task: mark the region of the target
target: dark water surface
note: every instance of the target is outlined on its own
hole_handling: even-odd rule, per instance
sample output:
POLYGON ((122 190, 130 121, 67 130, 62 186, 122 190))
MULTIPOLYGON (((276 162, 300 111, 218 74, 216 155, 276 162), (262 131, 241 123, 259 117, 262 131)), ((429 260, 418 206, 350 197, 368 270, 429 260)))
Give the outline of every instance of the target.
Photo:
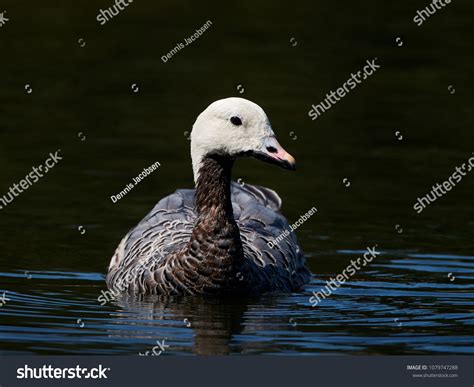
POLYGON ((0 212, 0 352, 15 354, 144 354, 165 339, 167 354, 474 354, 474 171, 418 215, 412 208, 418 198, 430 192, 432 185, 447 180, 474 152, 472 74, 474 68, 472 2, 452 2, 418 27, 411 20, 428 2, 327 1, 283 3, 248 1, 231 3, 207 2, 136 1, 102 27, 95 19, 100 9, 111 7, 113 1, 81 2, 19 1, 2 4, 10 20, 0 30, 0 196, 59 148, 64 160, 0 212), (113 301, 102 306, 97 299, 105 288, 106 267, 120 239, 163 197, 176 189, 193 186, 187 135, 197 115, 213 100, 239 95, 260 104, 266 111, 282 144, 298 161, 299 169, 293 174, 252 159, 237 162, 234 179, 275 188, 284 201, 283 212, 292 223, 314 206, 319 211, 296 231, 315 278, 298 293, 266 295, 252 299, 188 297, 113 301), (382 67, 314 122, 308 116, 308 109, 375 57, 382 67), (370 246, 377 244, 382 254, 316 307, 312 307, 308 299, 370 246), (115 205, 110 199, 145 168, 158 161, 162 166, 115 205), (164 63, 160 58, 209 20, 213 24, 199 39, 164 63))

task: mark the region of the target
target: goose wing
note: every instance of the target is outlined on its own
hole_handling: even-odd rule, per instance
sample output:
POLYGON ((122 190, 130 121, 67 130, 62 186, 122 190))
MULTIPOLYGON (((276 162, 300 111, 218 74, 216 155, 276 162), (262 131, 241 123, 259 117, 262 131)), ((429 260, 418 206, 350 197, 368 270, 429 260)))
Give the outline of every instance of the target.
POLYGON ((109 269, 108 282, 116 282, 121 279, 114 276, 127 274, 133 267, 141 263, 151 270, 161 260, 170 254, 185 247, 190 238, 196 218, 196 214, 194 210, 194 190, 186 190, 182 189, 160 200, 145 218, 135 227, 127 233, 118 246, 110 263, 109 269))
POLYGON ((305 259, 303 253, 298 244, 296 234, 292 232, 288 221, 279 211, 282 202, 280 198, 273 190, 258 186, 232 184, 232 197, 234 216, 239 226, 246 259, 257 266, 262 277, 266 277, 277 288, 285 289, 298 287, 307 282, 310 274, 305 265, 305 259), (274 283, 279 280, 279 284, 274 283))
MULTIPOLYGON (((282 280, 293 283, 305 280, 308 273, 305 267, 303 254, 298 246, 295 234, 291 233, 279 243, 269 244, 290 228, 287 220, 279 211, 282 202, 277 193, 268 188, 246 184, 242 185, 232 182, 231 188, 234 216, 239 226, 244 249, 244 254, 248 261, 263 269, 262 273, 270 278, 276 275, 282 280)), ((174 193, 160 200, 145 218, 124 237, 114 254, 109 267, 109 278, 115 282, 120 279, 114 277, 124 275, 129 272, 131 268, 141 263, 152 271, 154 265, 168 255, 185 247, 191 235, 197 216, 195 209, 195 189, 179 189, 174 193)))

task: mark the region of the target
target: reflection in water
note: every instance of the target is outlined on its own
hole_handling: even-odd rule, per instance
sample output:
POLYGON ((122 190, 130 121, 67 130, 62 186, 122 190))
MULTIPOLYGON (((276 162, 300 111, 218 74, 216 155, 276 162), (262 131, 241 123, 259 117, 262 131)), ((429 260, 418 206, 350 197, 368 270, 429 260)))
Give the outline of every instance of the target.
MULTIPOLYGON (((310 306, 309 299, 313 291, 319 290, 337 272, 332 271, 316 276, 302 292, 269 294, 253 298, 223 297, 184 297, 168 296, 133 298, 126 296, 102 306, 97 299, 104 287, 103 275, 92 273, 46 272, 32 271, 26 277, 23 270, 11 273, 0 273, 0 294, 5 291, 9 300, 0 308, 0 339, 3 352, 14 353, 65 354, 139 354, 150 350, 159 342, 165 341, 167 345, 164 355, 187 354, 211 355, 222 354, 317 354, 332 353, 369 354, 474 353, 474 339, 472 335, 474 291, 472 276, 474 272, 474 257, 470 256, 389 252, 383 251, 375 263, 360 272, 315 307, 310 306)), ((347 261, 361 253, 357 250, 341 250, 338 254, 316 255, 317 261, 347 261)))
MULTIPOLYGON (((181 325, 191 331, 193 336, 192 352, 201 355, 222 355, 230 353, 230 343, 234 335, 240 334, 243 328, 243 316, 248 307, 245 301, 234 297, 218 298, 159 296, 146 300, 136 300, 127 296, 117 301, 117 304, 126 312, 113 314, 112 318, 118 323, 125 326, 146 327, 150 322, 155 323, 157 319, 160 325, 181 325)), ((130 329, 124 332, 118 333, 114 330, 109 332, 111 337, 134 338, 142 338, 147 337, 152 340, 157 338, 149 336, 146 330, 130 329)))

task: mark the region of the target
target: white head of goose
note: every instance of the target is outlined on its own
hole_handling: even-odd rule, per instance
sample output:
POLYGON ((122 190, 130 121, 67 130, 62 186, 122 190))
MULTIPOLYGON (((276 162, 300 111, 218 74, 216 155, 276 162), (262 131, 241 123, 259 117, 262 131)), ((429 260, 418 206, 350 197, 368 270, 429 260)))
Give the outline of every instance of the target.
POLYGON ((280 212, 281 200, 275 192, 267 188, 246 184, 242 185, 231 182, 231 170, 234 162, 238 157, 250 156, 289 169, 295 169, 295 160, 277 141, 267 116, 261 107, 250 101, 240 98, 228 98, 214 102, 198 116, 191 133, 191 154, 196 188, 192 190, 181 189, 162 199, 144 219, 123 238, 110 262, 106 283, 114 293, 147 294, 258 294, 270 291, 289 291, 297 289, 309 280, 310 274, 306 267, 304 257, 297 243, 295 234, 291 233, 279 243, 273 243, 284 231, 290 229, 288 222, 280 212))

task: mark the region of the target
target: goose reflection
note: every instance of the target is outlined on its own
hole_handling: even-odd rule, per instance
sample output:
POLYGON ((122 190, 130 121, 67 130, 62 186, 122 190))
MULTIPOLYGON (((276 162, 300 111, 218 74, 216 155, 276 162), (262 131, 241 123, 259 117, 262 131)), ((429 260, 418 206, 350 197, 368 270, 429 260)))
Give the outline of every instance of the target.
POLYGON ((121 325, 135 328, 122 331, 120 329, 108 330, 109 336, 126 338, 130 341, 149 339, 152 347, 156 339, 168 337, 166 343, 170 344, 169 352, 173 352, 173 348, 180 351, 186 350, 198 355, 225 355, 231 353, 231 342, 234 335, 241 333, 244 326, 244 314, 248 308, 248 300, 235 297, 212 298, 166 296, 131 298, 133 297, 126 296, 115 301, 120 310, 112 314, 115 322, 121 325), (189 332, 194 336, 194 344, 189 349, 189 332))

